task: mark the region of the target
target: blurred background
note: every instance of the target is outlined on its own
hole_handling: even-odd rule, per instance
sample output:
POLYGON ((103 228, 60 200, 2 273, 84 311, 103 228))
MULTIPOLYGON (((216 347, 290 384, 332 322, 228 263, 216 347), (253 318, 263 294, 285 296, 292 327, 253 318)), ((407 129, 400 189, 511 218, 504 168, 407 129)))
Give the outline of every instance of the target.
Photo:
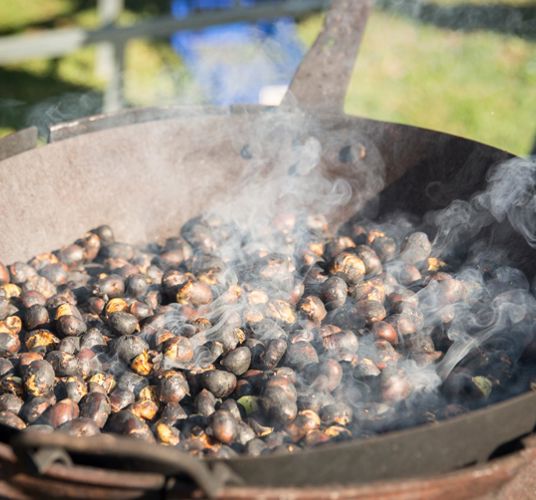
MULTIPOLYGON (((185 104, 278 103, 298 64, 320 30, 328 0, 0 0, 0 136, 31 125, 37 125, 43 138, 49 125, 87 115, 129 107, 185 104)), ((382 120, 410 124, 461 135, 525 156, 535 149, 536 130, 536 1, 524 0, 378 0, 367 28, 346 101, 346 112, 382 120)))

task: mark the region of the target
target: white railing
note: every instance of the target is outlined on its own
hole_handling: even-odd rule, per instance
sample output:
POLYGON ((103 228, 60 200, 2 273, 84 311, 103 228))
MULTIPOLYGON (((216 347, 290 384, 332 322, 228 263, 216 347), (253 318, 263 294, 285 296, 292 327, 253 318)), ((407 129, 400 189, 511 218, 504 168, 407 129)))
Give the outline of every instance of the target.
POLYGON ((0 64, 15 63, 30 59, 60 57, 88 45, 98 44, 97 72, 107 80, 103 106, 105 111, 113 111, 121 107, 123 90, 124 50, 129 40, 135 38, 156 38, 167 37, 178 31, 188 29, 197 29, 214 25, 270 19, 287 16, 294 17, 324 9, 330 4, 330 0, 281 0, 249 7, 244 7, 239 5, 227 10, 197 12, 183 19, 177 19, 170 15, 147 19, 128 26, 118 26, 116 23, 124 7, 123 0, 98 0, 98 7, 100 26, 93 30, 80 27, 59 28, 32 34, 13 35, 0 38, 0 64))

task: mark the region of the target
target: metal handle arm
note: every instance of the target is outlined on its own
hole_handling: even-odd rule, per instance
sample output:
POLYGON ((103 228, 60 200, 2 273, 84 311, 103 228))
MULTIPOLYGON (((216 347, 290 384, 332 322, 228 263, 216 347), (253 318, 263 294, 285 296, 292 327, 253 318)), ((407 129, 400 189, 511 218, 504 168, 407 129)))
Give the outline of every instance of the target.
POLYGON ((284 99, 283 104, 288 105, 296 104, 303 108, 327 108, 337 111, 343 112, 347 88, 351 78, 357 55, 364 31, 372 6, 372 0, 333 0, 332 7, 327 13, 323 29, 312 47, 305 57, 293 79, 288 92, 284 99))
POLYGON ((134 439, 107 434, 90 437, 74 437, 59 432, 51 433, 45 433, 28 431, 20 433, 12 439, 11 444, 16 454, 22 462, 30 460, 37 472, 46 473, 47 468, 59 459, 68 465, 72 464, 69 454, 122 459, 131 459, 137 463, 144 463, 143 471, 159 473, 167 476, 184 475, 191 479, 209 498, 214 498, 225 484, 231 481, 236 483, 240 481, 222 464, 218 464, 218 470, 211 470, 208 464, 187 454, 170 447, 151 445, 134 439))

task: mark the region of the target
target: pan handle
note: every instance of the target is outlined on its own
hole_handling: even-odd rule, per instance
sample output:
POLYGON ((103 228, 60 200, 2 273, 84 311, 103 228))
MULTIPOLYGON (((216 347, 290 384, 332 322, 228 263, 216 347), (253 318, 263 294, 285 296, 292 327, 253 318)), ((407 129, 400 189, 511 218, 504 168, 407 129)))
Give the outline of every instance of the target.
POLYGON ((326 15, 323 29, 300 65, 281 104, 289 106, 296 105, 303 108, 327 108, 331 110, 343 112, 345 99, 365 27, 372 7, 373 0, 333 0, 331 8, 326 15))
POLYGON ((211 468, 208 463, 173 448, 159 445, 153 445, 147 446, 145 442, 129 438, 108 434, 89 437, 79 437, 75 438, 65 433, 58 432, 46 433, 28 431, 19 433, 11 440, 11 446, 22 464, 26 464, 38 474, 46 474, 49 467, 55 463, 60 462, 67 466, 74 466, 70 454, 98 457, 114 458, 119 461, 131 459, 146 464, 143 468, 143 472, 159 473, 166 477, 185 476, 191 481, 209 498, 215 498, 226 483, 239 484, 243 481, 223 463, 214 463, 211 468))

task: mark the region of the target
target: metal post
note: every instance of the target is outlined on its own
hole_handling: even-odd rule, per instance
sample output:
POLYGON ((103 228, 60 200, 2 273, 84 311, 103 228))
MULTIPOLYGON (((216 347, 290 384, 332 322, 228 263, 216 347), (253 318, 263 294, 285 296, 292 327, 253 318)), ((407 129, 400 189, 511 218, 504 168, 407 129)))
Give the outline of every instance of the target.
MULTIPOLYGON (((110 41, 98 45, 96 69, 98 75, 107 81, 104 97, 103 107, 103 111, 108 112, 116 111, 122 107, 123 99, 124 50, 125 44, 121 41, 110 41)), ((101 27, 106 28, 114 26, 124 7, 124 0, 98 0, 98 11, 101 27)))

